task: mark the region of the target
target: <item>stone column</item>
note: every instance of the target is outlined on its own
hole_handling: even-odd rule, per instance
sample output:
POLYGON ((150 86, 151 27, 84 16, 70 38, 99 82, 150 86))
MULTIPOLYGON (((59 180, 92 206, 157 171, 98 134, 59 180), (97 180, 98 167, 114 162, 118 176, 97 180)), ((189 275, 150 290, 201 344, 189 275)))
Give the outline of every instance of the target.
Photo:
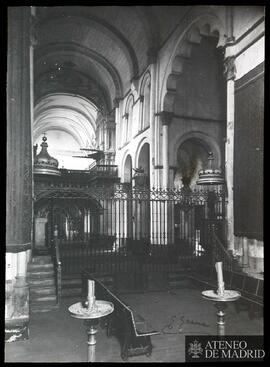
POLYGON ((228 249, 233 251, 234 247, 234 212, 233 207, 234 203, 233 190, 233 180, 234 148, 234 123, 235 105, 234 82, 236 70, 234 60, 235 62, 235 57, 227 57, 224 62, 226 78, 227 78, 227 136, 225 150, 225 172, 227 187, 228 196, 227 213, 227 227, 228 249))
POLYGON ((155 162, 155 122, 156 100, 156 63, 151 64, 151 82, 150 87, 151 85, 150 94, 150 163, 150 187, 152 188, 155 184, 155 168, 154 170, 155 162))
POLYGON ((114 102, 115 114, 115 122, 116 126, 115 127, 115 141, 114 148, 115 146, 115 151, 116 153, 118 149, 121 145, 121 135, 120 137, 121 129, 120 125, 121 123, 120 112, 120 108, 119 104, 120 100, 119 98, 115 98, 113 102, 114 102))
POLYGON ((8 44, 7 67, 7 164, 6 211, 6 252, 17 254, 16 271, 17 275, 15 279, 10 280, 9 294, 12 293, 13 313, 7 312, 6 325, 6 339, 12 341, 24 339, 28 336, 29 302, 28 304, 29 291, 26 282, 27 250, 31 248, 32 234, 32 153, 31 102, 30 67, 31 63, 30 52, 30 25, 31 11, 30 7, 8 7, 8 44))
POLYGON ((169 136, 168 129, 173 117, 173 113, 165 111, 164 111, 160 113, 160 114, 162 121, 162 134, 163 132, 162 139, 162 143, 163 147, 162 152, 163 174, 163 187, 165 188, 169 187, 169 142, 168 140, 169 136))

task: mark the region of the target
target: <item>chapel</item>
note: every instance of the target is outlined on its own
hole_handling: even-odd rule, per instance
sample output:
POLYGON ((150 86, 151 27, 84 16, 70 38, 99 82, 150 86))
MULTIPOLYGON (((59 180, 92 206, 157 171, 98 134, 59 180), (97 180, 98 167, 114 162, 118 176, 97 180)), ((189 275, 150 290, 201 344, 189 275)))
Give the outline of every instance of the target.
POLYGON ((228 304, 225 333, 239 335, 262 335, 264 270, 263 214, 263 150, 265 7, 255 5, 242 5, 62 6, 11 6, 7 8, 7 115, 5 334, 6 362, 71 362, 86 361, 86 342, 85 327, 68 313, 69 305, 87 299, 87 281, 95 284, 96 298, 110 301, 115 310, 99 322, 95 358, 97 362, 138 361, 184 362, 184 338, 177 348, 179 335, 216 334, 216 311, 213 302, 203 299, 202 291, 220 289, 220 268, 223 276, 223 288, 238 292, 240 298, 228 304), (168 324, 172 315, 184 322, 183 327, 168 324), (130 327, 135 333, 129 348, 126 336, 130 327))

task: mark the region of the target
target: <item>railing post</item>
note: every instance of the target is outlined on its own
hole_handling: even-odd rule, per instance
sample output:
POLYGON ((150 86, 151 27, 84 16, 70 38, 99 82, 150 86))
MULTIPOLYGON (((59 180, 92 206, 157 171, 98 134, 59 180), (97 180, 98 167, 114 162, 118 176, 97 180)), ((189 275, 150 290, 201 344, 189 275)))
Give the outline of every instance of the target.
POLYGON ((62 270, 61 267, 60 254, 59 247, 58 230, 57 225, 55 225, 53 236, 54 252, 54 266, 56 273, 56 284, 57 290, 56 288, 57 296, 57 304, 60 305, 61 291, 61 274, 62 270))

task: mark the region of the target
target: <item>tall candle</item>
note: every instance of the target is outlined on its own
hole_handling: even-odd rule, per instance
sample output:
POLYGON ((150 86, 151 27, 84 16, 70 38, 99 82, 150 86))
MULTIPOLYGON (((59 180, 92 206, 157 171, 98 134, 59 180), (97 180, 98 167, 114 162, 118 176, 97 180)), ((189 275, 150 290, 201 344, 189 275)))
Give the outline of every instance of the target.
POLYGON ((223 283, 223 279, 222 266, 222 262, 216 262, 215 266, 216 268, 218 281, 218 285, 222 285, 223 283))
POLYGON ((95 293, 95 282, 91 280, 88 280, 88 298, 90 298, 94 297, 95 293))
POLYGON ((223 296, 224 292, 224 284, 223 279, 222 266, 222 262, 216 262, 215 267, 216 267, 218 282, 218 294, 221 296, 223 296))

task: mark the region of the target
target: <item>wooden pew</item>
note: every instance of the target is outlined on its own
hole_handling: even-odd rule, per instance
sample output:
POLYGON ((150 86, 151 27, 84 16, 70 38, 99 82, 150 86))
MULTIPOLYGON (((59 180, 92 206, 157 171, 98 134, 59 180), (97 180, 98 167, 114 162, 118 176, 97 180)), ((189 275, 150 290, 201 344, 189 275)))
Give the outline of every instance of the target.
POLYGON ((105 300, 114 303, 114 312, 109 316, 103 319, 102 323, 107 329, 107 336, 109 337, 115 335, 120 342, 121 350, 121 358, 125 361, 132 356, 145 354, 145 355, 150 356, 152 352, 151 336, 154 335, 160 334, 160 332, 155 330, 138 314, 127 305, 116 295, 90 273, 85 270, 82 274, 82 281, 83 297, 86 298, 87 290, 87 280, 90 279, 95 281, 95 291, 96 299, 105 300))

